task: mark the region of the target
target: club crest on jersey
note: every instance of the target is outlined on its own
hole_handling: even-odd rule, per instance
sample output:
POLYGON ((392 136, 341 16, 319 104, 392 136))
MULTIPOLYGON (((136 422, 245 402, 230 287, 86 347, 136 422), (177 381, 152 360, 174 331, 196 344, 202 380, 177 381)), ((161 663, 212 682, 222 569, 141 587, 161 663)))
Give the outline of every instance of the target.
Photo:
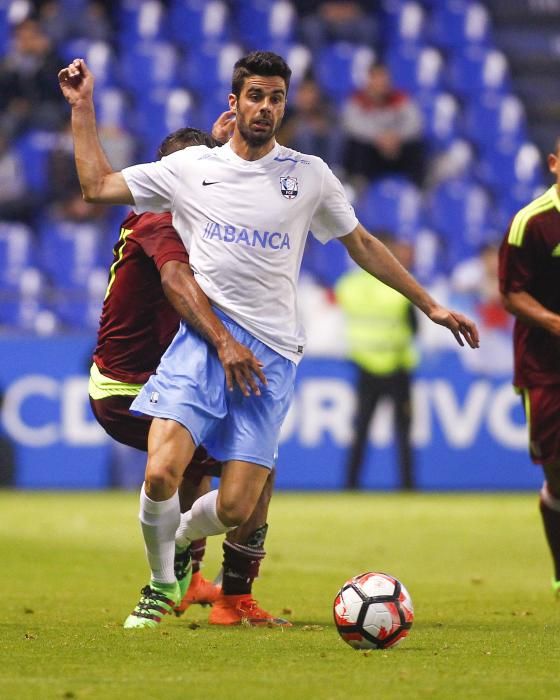
POLYGON ((288 199, 293 199, 297 196, 298 192, 298 183, 297 178, 290 176, 280 177, 281 194, 288 199))

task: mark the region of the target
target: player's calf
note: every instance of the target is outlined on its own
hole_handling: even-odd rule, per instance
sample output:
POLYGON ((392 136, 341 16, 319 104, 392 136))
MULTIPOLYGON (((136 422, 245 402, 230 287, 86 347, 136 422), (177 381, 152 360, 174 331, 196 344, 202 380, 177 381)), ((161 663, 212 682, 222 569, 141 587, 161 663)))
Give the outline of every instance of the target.
MULTIPOLYGON (((252 595, 253 582, 258 576, 261 562, 265 556, 264 544, 268 528, 266 524, 256 529, 245 538, 243 543, 227 540, 223 544, 224 557, 223 562, 222 593, 215 602, 209 617, 210 624, 225 625, 248 624, 254 626, 262 625, 281 626, 291 626, 290 621, 277 617, 260 607, 252 595)), ((235 538, 235 530, 232 534, 232 539, 235 538)))

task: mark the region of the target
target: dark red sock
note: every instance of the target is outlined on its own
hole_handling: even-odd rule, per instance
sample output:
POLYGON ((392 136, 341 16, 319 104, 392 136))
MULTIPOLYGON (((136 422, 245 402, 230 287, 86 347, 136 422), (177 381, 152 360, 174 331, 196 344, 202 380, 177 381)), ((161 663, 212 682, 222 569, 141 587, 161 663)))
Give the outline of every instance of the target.
POLYGON ((541 496, 540 503, 540 510, 543 522, 546 537, 553 560, 556 581, 560 581, 560 512, 553 509, 543 501, 541 496))
POLYGON ((201 563, 204 557, 206 546, 206 538, 192 541, 191 548, 192 569, 193 573, 200 571, 201 563))
POLYGON ((246 544, 238 544, 225 540, 223 544, 224 557, 223 562, 223 569, 222 590, 225 595, 238 595, 251 593, 254 579, 258 577, 260 563, 266 554, 263 546, 268 527, 266 524, 250 535, 246 544))

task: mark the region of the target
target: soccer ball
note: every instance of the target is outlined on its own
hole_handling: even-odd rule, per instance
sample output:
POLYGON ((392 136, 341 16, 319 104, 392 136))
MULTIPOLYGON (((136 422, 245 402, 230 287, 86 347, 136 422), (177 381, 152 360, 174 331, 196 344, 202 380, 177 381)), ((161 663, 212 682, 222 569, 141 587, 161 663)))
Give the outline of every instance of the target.
POLYGON ((334 600, 334 620, 338 631, 343 640, 356 649, 383 649, 394 646, 407 636, 412 625, 414 614, 412 602, 408 590, 395 578, 385 573, 369 572, 354 577, 345 582, 334 600))

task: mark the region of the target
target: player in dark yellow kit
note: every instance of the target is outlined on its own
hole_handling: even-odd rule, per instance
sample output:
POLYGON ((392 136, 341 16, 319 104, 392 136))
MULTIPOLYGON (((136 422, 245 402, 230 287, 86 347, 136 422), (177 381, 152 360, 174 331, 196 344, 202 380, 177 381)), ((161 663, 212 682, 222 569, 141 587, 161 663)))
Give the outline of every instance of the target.
POLYGON ((522 395, 529 432, 529 448, 532 461, 542 466, 545 478, 540 494, 540 507, 545 533, 554 563, 553 590, 560 596, 560 140, 557 140, 555 152, 548 156, 549 169, 556 176, 556 183, 546 192, 518 212, 514 218, 500 248, 499 267, 500 289, 505 308, 516 317, 513 340, 514 348, 514 385, 522 395))

